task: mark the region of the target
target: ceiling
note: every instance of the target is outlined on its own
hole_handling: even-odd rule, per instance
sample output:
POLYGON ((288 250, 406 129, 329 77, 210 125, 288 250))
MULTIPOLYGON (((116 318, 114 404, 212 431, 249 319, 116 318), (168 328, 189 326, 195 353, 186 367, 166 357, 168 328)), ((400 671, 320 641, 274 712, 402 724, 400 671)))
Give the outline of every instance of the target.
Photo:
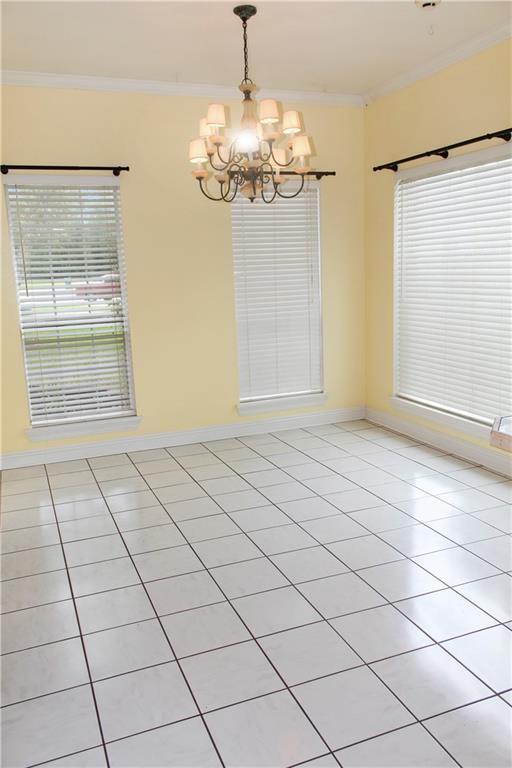
MULTIPOLYGON (((278 2, 259 0, 257 16, 249 21, 250 72, 254 81, 265 88, 349 94, 368 94, 411 71, 420 71, 436 60, 453 56, 455 51, 498 39, 511 17, 511 2, 444 0, 433 10, 419 10, 413 0, 394 2, 351 1, 329 2, 278 2)), ((29 2, 22 1, 2 3, 2 63, 5 70, 218 85, 236 85, 242 77, 241 29, 239 20, 231 13, 235 2, 115 2, 29 2)))

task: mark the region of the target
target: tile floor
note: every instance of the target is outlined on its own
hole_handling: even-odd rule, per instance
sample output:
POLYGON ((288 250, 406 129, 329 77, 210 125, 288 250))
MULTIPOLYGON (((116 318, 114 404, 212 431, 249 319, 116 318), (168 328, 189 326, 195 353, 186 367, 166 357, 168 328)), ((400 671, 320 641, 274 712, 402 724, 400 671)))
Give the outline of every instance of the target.
POLYGON ((276 768, 301 765, 320 768, 437 768, 441 767, 504 768, 512 764, 512 483, 497 474, 361 421, 8 470, 3 473, 1 525, 3 766, 9 768, 44 765, 73 767, 276 768))

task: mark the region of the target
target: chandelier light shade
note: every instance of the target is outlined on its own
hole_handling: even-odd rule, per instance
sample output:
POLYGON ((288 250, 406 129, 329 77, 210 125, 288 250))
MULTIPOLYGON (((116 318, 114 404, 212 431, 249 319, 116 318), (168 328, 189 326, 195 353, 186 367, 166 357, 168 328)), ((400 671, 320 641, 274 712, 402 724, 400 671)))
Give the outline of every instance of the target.
POLYGON ((196 167, 192 174, 197 180, 204 195, 212 200, 230 202, 240 193, 252 202, 258 198, 269 204, 278 198, 294 198, 302 192, 306 177, 311 175, 319 179, 326 175, 335 175, 334 171, 311 170, 310 159, 312 152, 310 138, 304 133, 300 113, 296 110, 282 111, 277 101, 271 98, 266 98, 257 103, 253 97, 256 87, 248 73, 247 21, 256 14, 256 8, 250 4, 234 7, 234 13, 241 19, 243 32, 244 76, 238 89, 243 93, 242 114, 238 130, 227 133, 226 111, 224 105, 215 103, 209 105, 206 116, 199 120, 199 137, 192 140, 189 146, 189 160, 196 167), (282 191, 284 184, 292 177, 300 179, 299 187, 288 193, 282 191), (208 181, 217 184, 217 192, 212 194, 208 188, 208 181))

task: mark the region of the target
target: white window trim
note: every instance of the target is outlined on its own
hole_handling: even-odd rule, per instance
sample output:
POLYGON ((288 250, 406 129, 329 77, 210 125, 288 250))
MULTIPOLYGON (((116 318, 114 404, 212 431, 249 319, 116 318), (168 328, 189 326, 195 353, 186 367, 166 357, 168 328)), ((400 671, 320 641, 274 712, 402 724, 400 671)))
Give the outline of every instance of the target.
MULTIPOLYGON (((390 405, 396 409, 437 423, 477 438, 488 440, 492 429, 492 424, 486 425, 478 421, 448 413, 440 409, 415 402, 402 397, 397 393, 398 373, 398 308, 396 298, 396 285, 393 279, 393 394, 390 398, 390 405)), ((394 187, 403 180, 410 180, 432 176, 473 165, 483 164, 498 159, 512 155, 512 145, 508 142, 487 149, 464 153, 455 157, 400 171, 395 174, 394 187)), ((397 253, 394 251, 393 261, 394 269, 396 268, 397 253)))
POLYGON ((327 396, 324 391, 319 393, 310 393, 303 395, 297 395, 268 398, 263 398, 258 400, 246 401, 238 403, 238 411, 240 415, 248 415, 276 411, 280 411, 310 406, 317 406, 326 402, 327 396))
POLYGON ((44 425, 29 428, 24 432, 31 441, 36 442, 69 437, 78 437, 84 435, 98 434, 132 430, 138 427, 141 422, 141 418, 137 416, 128 416, 126 417, 114 417, 106 419, 92 419, 81 422, 74 422, 45 426, 44 425))

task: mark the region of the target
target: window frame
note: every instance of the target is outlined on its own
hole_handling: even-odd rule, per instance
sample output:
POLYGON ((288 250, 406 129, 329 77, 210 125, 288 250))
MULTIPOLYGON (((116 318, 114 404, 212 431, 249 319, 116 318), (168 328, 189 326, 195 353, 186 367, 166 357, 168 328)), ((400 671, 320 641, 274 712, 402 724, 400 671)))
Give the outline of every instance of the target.
POLYGON ((133 371, 133 363, 129 317, 125 258, 122 219, 122 202, 120 198, 120 179, 114 177, 93 175, 35 174, 12 174, 3 176, 5 204, 7 212, 9 240, 13 268, 20 342, 23 357, 27 412, 30 426, 25 430, 28 437, 34 441, 132 429, 140 423, 137 411, 133 371), (19 257, 11 232, 11 226, 16 226, 17 220, 9 206, 7 188, 18 185, 43 187, 112 187, 118 190, 115 203, 116 229, 116 254, 119 272, 121 306, 123 311, 123 333, 127 379, 129 388, 130 412, 117 415, 101 413, 81 416, 75 413, 72 417, 43 422, 35 423, 30 395, 27 351, 23 333, 23 318, 18 286, 19 257))
POLYGON ((395 198, 398 184, 403 181, 409 181, 441 175, 444 173, 485 164, 512 156, 512 146, 507 142, 486 149, 466 152, 457 156, 399 171, 395 175, 393 189, 393 370, 392 395, 389 400, 392 407, 405 413, 437 423, 476 438, 488 439, 492 428, 492 420, 488 423, 470 417, 451 413, 432 404, 421 403, 402 396, 398 393, 399 371, 399 307, 396 276, 399 258, 397 231, 397 209, 395 203, 395 198))

